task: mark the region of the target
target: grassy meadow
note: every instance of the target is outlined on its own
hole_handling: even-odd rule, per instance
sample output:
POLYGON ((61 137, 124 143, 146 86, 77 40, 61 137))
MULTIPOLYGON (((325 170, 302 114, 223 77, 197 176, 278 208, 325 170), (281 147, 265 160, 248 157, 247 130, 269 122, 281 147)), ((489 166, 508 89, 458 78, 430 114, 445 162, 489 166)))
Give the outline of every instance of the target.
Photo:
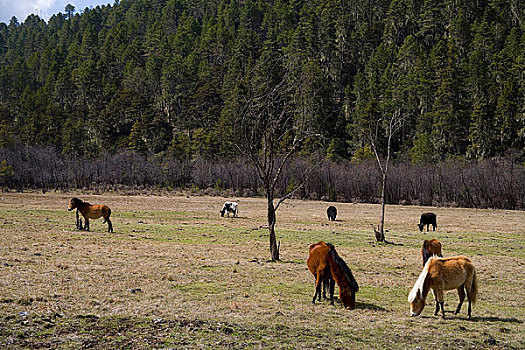
POLYGON ((240 218, 221 218, 219 213, 224 197, 90 195, 78 193, 0 193, 0 348, 13 349, 49 348, 58 349, 85 348, 264 349, 525 349, 525 212, 519 211, 484 210, 406 206, 386 206, 386 238, 395 244, 376 244, 371 224, 379 222, 379 205, 337 203, 338 221, 328 223, 326 215, 327 202, 288 200, 277 211, 277 231, 282 262, 270 262, 265 198, 229 198, 239 201, 240 218), (407 296, 421 270, 421 241, 435 237, 442 242, 444 256, 464 255, 470 257, 477 269, 480 292, 470 320, 466 318, 466 303, 458 316, 454 314, 458 292, 449 290, 445 297, 446 319, 433 316, 434 304, 430 293, 427 306, 420 317, 410 317, 407 296), (308 245, 321 240, 333 243, 351 269, 360 286, 356 310, 345 310, 339 302, 333 307, 326 301, 313 305, 314 279, 306 268, 308 245), (75 231, 75 214, 66 210, 69 199, 75 195, 93 204, 106 204, 112 208, 113 234, 101 220, 91 220, 91 232, 75 231), (437 232, 420 233, 416 225, 422 211, 434 211, 438 217, 437 232))

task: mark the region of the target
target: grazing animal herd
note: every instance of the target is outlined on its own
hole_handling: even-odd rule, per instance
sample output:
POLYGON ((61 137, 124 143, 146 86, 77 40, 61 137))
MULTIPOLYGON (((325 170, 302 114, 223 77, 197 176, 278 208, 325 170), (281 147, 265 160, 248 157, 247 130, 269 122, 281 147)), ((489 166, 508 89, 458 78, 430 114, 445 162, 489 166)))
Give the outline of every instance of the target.
MULTIPOLYGON (((428 293, 432 289, 436 304, 435 315, 436 317, 441 309, 443 319, 445 317, 444 304, 444 291, 448 290, 457 289, 459 302, 454 313, 458 315, 466 296, 468 300, 468 317, 471 318, 471 309, 476 300, 478 289, 476 270, 473 264, 468 258, 461 256, 443 258, 442 251, 442 244, 436 239, 424 240, 421 252, 423 263, 423 268, 408 297, 410 305, 410 315, 415 316, 420 315, 425 306, 428 293)), ((359 286, 346 262, 341 258, 332 244, 320 241, 310 245, 308 258, 306 262, 308 269, 315 278, 315 290, 312 301, 315 305, 316 300, 321 301, 321 295, 326 299, 329 293, 330 304, 334 305, 334 295, 335 283, 339 289, 339 298, 344 307, 348 309, 354 309, 356 305, 356 294, 359 290, 359 286)), ((110 219, 111 209, 105 205, 92 205, 75 197, 69 201, 68 212, 76 209, 76 229, 89 231, 89 219, 104 218, 103 223, 108 223, 108 232, 113 232, 113 226, 110 219), (84 217, 85 224, 83 227, 79 213, 84 217)), ((426 225, 429 232, 429 225, 433 225, 433 232, 437 228, 436 213, 423 213, 418 224, 421 233, 426 225)), ((238 217, 238 202, 225 201, 220 211, 221 217, 227 216, 238 217)), ((328 206, 327 211, 328 221, 335 221, 337 214, 336 206, 328 206)))

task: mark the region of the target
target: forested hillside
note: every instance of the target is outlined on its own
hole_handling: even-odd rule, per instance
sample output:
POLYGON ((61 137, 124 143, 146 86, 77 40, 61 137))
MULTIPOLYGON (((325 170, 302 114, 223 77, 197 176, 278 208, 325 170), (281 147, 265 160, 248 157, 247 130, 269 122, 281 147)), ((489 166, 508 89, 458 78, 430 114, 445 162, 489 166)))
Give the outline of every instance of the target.
POLYGON ((403 128, 394 141, 395 151, 410 152, 415 160, 428 157, 442 159, 449 156, 486 157, 518 152, 522 156, 525 140, 524 98, 525 94, 525 1, 430 0, 426 1, 330 0, 251 1, 233 0, 125 0, 110 6, 76 10, 71 6, 46 22, 36 16, 30 16, 19 24, 14 17, 9 24, 0 24, 0 114, 2 147, 18 138, 23 144, 53 146, 65 154, 96 156, 102 150, 134 149, 144 154, 149 153, 186 156, 188 142, 193 156, 218 157, 235 151, 225 145, 229 135, 229 121, 245 79, 256 79, 250 71, 257 61, 272 56, 284 56, 286 64, 310 86, 297 86, 312 91, 306 103, 297 104, 296 113, 309 113, 320 122, 320 141, 330 155, 349 159, 368 144, 363 121, 397 112, 404 116, 403 128))
MULTIPOLYGON (((320 151, 323 158, 335 161, 353 161, 371 157, 370 136, 377 135, 379 152, 386 151, 388 116, 397 115, 401 124, 391 140, 394 158, 416 163, 508 157, 521 163, 525 158, 525 2, 493 0, 391 0, 281 0, 269 1, 237 0, 118 0, 111 6, 77 9, 70 5, 46 22, 33 14, 21 22, 14 18, 8 24, 0 23, 0 148, 6 150, 28 146, 51 150, 64 159, 99 159, 132 151, 148 160, 191 162, 201 158, 212 162, 229 157, 237 157, 235 120, 250 94, 249 86, 268 80, 294 82, 287 92, 287 111, 297 119, 306 119, 317 129, 302 145, 299 155, 307 156, 320 151), (280 66, 269 73, 262 68, 266 64, 280 66)), ((284 150, 294 137, 290 135, 279 143, 284 150)))

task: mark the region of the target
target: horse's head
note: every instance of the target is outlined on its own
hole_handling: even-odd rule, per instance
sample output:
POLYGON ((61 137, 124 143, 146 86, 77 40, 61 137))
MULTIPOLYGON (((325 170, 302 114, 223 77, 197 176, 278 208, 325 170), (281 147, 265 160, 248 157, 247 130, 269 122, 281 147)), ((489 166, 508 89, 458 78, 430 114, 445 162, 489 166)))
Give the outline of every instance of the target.
POLYGON ((418 225, 420 232, 422 232, 424 227, 424 225, 425 224, 421 223, 416 224, 418 225))
POLYGON ((75 197, 70 200, 68 207, 68 211, 75 210, 73 209, 77 208, 80 201, 79 199, 75 197))
POLYGON ((425 306, 425 300, 422 296, 420 291, 418 290, 414 300, 410 302, 410 312, 411 316, 416 316, 420 315, 423 310, 425 306))
POLYGON ((344 288, 340 290, 340 298, 342 303, 345 308, 350 309, 354 309, 355 307, 355 292, 348 288, 344 288))
POLYGON ((221 211, 220 209, 221 217, 224 217, 225 210, 224 207, 221 211))

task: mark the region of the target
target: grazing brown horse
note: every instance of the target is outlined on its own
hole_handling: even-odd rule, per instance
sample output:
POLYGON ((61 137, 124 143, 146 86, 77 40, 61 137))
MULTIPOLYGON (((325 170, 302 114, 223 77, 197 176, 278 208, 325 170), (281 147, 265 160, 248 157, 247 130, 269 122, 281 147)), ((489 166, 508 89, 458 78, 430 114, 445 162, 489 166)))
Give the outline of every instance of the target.
POLYGON ((408 297, 408 301, 410 304, 410 311, 412 316, 417 316, 424 310, 427 294, 432 288, 436 303, 436 307, 434 315, 437 316, 441 306, 442 317, 445 318, 444 303, 444 291, 448 290, 457 289, 458 293, 459 301, 455 314, 459 313, 463 302, 465 298, 465 290, 468 301, 468 317, 471 318, 471 304, 475 303, 478 290, 476 271, 474 266, 468 258, 461 256, 456 257, 444 258, 431 257, 427 261, 422 271, 408 297))
POLYGON ((338 286, 340 299, 346 309, 355 309, 355 293, 358 292, 358 284, 354 278, 350 269, 344 261, 338 254, 332 244, 321 241, 311 245, 309 249, 309 256, 307 260, 307 264, 309 271, 313 274, 316 279, 316 286, 312 302, 313 304, 318 297, 320 302, 321 290, 321 286, 324 282, 329 284, 331 304, 333 304, 333 295, 335 282, 338 286))
MULTIPOLYGON (((79 199, 75 197, 70 200, 68 207, 68 211, 75 209, 77 209, 77 228, 79 228, 78 212, 81 213, 85 220, 85 225, 84 229, 89 232, 89 219, 97 219, 103 216, 104 220, 103 223, 108 223, 108 232, 113 232, 113 228, 111 220, 110 221, 111 210, 108 206, 104 205, 92 205, 79 199)), ((80 223, 80 230, 81 228, 81 221, 80 223)))
POLYGON ((423 262, 423 266, 424 266, 427 260, 434 255, 439 257, 443 257, 441 249, 442 247, 441 243, 436 239, 431 239, 433 240, 424 240, 421 253, 422 254, 423 262))
POLYGON ((320 241, 320 242, 313 244, 309 247, 309 257, 307 263, 308 268, 316 278, 316 292, 314 296, 313 302, 314 304, 317 297, 319 302, 321 301, 321 287, 322 289, 323 298, 327 299, 326 296, 327 292, 330 296, 331 304, 335 303, 334 302, 333 295, 334 292, 335 282, 332 278, 330 271, 329 265, 324 261, 320 261, 319 259, 322 255, 315 253, 312 256, 312 250, 321 245, 326 247, 330 246, 324 242, 320 241), (318 284, 322 284, 322 286, 318 284))

